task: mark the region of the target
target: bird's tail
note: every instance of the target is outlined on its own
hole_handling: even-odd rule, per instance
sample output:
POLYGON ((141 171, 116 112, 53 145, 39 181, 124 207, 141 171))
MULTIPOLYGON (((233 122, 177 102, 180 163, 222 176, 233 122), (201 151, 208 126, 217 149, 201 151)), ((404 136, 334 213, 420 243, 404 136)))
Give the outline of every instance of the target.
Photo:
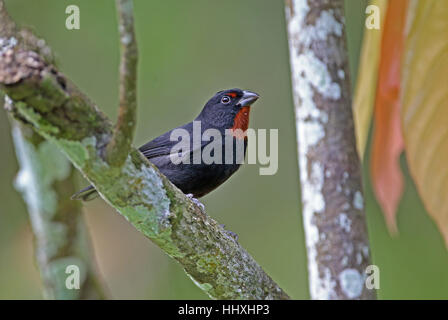
POLYGON ((72 201, 73 200, 76 200, 89 201, 94 199, 99 196, 98 195, 98 194, 94 187, 90 185, 90 186, 87 187, 79 191, 71 196, 72 201))

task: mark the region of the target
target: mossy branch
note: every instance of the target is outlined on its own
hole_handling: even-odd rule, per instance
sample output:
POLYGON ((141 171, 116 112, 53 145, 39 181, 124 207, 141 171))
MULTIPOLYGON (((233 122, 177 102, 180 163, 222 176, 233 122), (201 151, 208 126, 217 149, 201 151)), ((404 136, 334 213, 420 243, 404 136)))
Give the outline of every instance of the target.
POLYGON ((9 48, 0 55, 0 88, 14 101, 15 107, 14 113, 31 124, 36 132, 59 148, 93 185, 103 198, 108 203, 127 219, 130 223, 180 264, 195 283, 211 297, 217 299, 289 299, 288 295, 270 278, 238 242, 178 189, 165 177, 138 151, 132 148, 123 165, 117 166, 105 161, 105 149, 113 134, 113 127, 108 119, 66 77, 34 51, 9 48))

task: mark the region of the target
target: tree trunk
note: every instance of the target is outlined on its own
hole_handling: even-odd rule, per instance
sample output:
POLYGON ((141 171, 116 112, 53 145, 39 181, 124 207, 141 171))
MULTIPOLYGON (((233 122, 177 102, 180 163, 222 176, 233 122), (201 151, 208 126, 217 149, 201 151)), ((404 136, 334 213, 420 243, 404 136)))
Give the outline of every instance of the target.
POLYGON ((293 91, 296 117, 299 163, 303 210, 303 216, 307 248, 310 294, 313 299, 375 299, 375 291, 367 289, 365 285, 365 277, 366 267, 371 264, 370 259, 359 158, 356 149, 351 104, 351 97, 343 6, 343 0, 286 0, 286 12, 293 91))

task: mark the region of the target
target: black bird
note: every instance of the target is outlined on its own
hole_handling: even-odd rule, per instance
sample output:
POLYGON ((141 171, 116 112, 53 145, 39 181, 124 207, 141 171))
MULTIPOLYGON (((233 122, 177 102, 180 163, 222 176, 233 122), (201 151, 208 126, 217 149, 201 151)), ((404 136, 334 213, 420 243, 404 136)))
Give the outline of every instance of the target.
MULTIPOLYGON (((247 145, 247 136, 244 134, 248 128, 250 107, 260 96, 256 93, 236 88, 217 92, 206 104, 200 113, 193 121, 165 133, 139 148, 140 152, 151 162, 175 185, 183 192, 191 197, 200 198, 219 186, 238 170, 242 161, 239 155, 244 158, 247 145), (196 162, 194 154, 198 152, 203 153, 208 145, 211 156, 219 156, 217 148, 210 151, 211 144, 216 137, 211 138, 207 141, 200 140, 199 145, 193 143, 194 138, 193 127, 197 128, 200 123, 201 132, 201 138, 204 133, 212 131, 220 134, 222 146, 220 161, 211 163, 202 157, 196 162), (179 140, 171 138, 173 133, 177 137, 177 133, 189 134, 190 139, 185 146, 188 152, 182 154, 190 161, 177 163, 173 159, 173 155, 178 156, 179 152, 173 152, 175 145, 179 146, 179 140), (243 146, 244 150, 238 154, 237 146, 243 146), (228 129, 232 129, 230 140, 225 137, 230 133, 228 129), (232 141, 230 147, 226 142, 232 141), (226 154, 231 161, 226 160, 226 154)), ((71 198, 87 201, 96 197, 97 193, 92 185, 74 194, 71 198)))

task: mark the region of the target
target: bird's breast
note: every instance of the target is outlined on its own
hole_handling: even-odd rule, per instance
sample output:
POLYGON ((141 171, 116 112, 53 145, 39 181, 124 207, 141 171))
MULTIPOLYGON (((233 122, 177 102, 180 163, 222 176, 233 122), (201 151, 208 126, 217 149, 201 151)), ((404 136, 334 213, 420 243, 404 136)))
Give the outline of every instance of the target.
POLYGON ((246 132, 248 128, 249 122, 250 107, 248 106, 243 106, 238 112, 235 116, 233 125, 232 129, 233 135, 234 136, 238 139, 242 139, 242 138, 246 139, 246 132))

